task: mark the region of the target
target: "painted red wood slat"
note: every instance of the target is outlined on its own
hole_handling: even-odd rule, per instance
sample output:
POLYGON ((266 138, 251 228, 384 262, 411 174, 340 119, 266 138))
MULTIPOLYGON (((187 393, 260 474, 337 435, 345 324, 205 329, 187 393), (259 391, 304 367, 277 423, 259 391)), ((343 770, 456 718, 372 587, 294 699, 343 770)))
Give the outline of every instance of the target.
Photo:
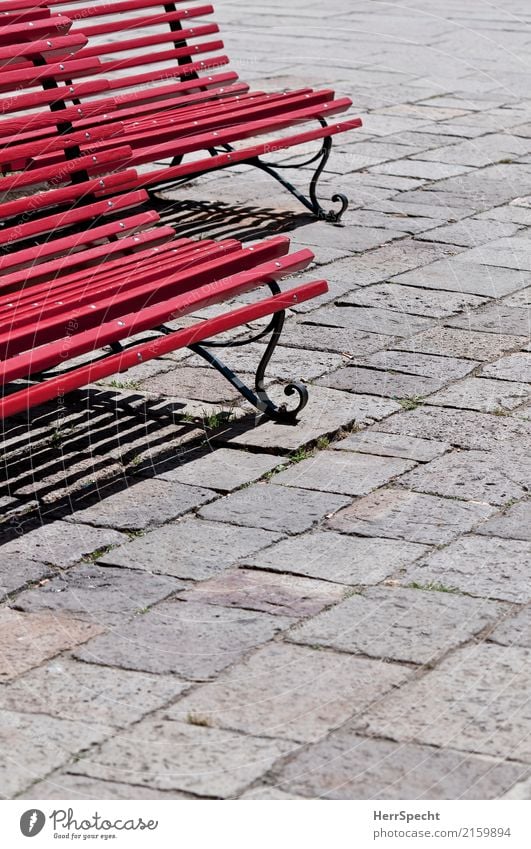
MULTIPOLYGON (((203 110, 204 118, 198 109, 193 114, 196 118, 184 116, 177 110, 169 114, 164 111, 157 117, 151 115, 144 121, 139 120, 125 125, 124 140, 134 148, 141 148, 155 136, 160 144, 166 141, 179 139, 179 145, 184 138, 191 138, 193 134, 204 132, 212 128, 220 128, 218 133, 235 126, 240 127, 244 118, 246 123, 255 120, 264 120, 269 119, 274 122, 273 130, 279 129, 276 123, 286 113, 290 125, 289 117, 298 109, 303 107, 307 112, 307 120, 323 113, 323 105, 332 103, 333 91, 325 91, 299 96, 289 93, 280 98, 270 99, 266 96, 254 104, 251 98, 227 104, 221 114, 219 109, 203 110)), ((111 143, 107 142, 100 145, 105 148, 111 143)))
POLYGON ((133 185, 138 187, 147 187, 177 180, 194 174, 198 174, 231 166, 256 157, 283 151, 295 146, 320 139, 360 127, 362 123, 359 118, 348 120, 338 124, 331 124, 326 127, 295 134, 228 153, 224 153, 201 160, 165 168, 147 173, 139 174, 133 185))
POLYGON ((74 267, 93 262, 101 262, 109 257, 130 249, 136 249, 166 241, 174 237, 175 232, 170 226, 159 226, 113 242, 108 242, 93 248, 66 255, 59 259, 53 259, 38 266, 19 270, 3 276, 0 281, 0 292, 7 293, 15 291, 32 280, 41 280, 74 267))
POLYGON ((273 118, 239 123, 233 127, 225 128, 173 140, 150 146, 144 146, 134 150, 132 156, 124 160, 123 165, 134 166, 154 162, 165 158, 194 152, 247 139, 262 134, 267 134, 288 128, 297 123, 302 123, 313 119, 317 116, 324 117, 344 111, 352 104, 349 98, 343 98, 336 101, 322 104, 317 108, 297 109, 286 115, 280 115, 273 118))
POLYGON ((12 254, 6 254, 0 255, 0 270, 13 269, 31 264, 32 273, 40 274, 38 264, 48 258, 72 252, 81 246, 89 245, 103 239, 107 239, 122 234, 126 236, 138 231, 159 221, 159 215, 154 211, 149 211, 88 229, 84 229, 71 235, 56 239, 48 240, 39 245, 19 250, 12 254))
MULTIPOLYGON (((157 53, 145 53, 119 59, 101 62, 101 73, 105 74, 109 74, 129 68, 134 68, 141 67, 145 65, 167 62, 206 53, 211 53, 223 49, 224 45, 224 41, 218 40, 217 41, 207 42, 190 47, 185 47, 175 48, 157 53)), ((173 39, 175 42, 175 33, 173 39)))
MULTIPOLYGON (((60 55, 67 55, 79 51, 88 43, 88 39, 82 33, 54 38, 37 40, 32 42, 18 43, 0 47, 0 63, 12 62, 13 63, 17 60, 23 60, 29 57, 44 56, 48 59, 60 55)), ((89 58, 85 56, 82 58, 89 58)))
POLYGON ((109 151, 83 156, 76 159, 64 161, 59 169, 54 165, 27 171, 0 178, 0 192, 8 191, 49 181, 56 181, 56 183, 63 183, 68 182, 71 176, 77 173, 85 171, 90 174, 94 175, 126 161, 131 155, 131 147, 123 146, 109 151))
POLYGON ((0 401, 0 416, 4 418, 26 410, 31 407, 64 395, 78 388, 116 373, 123 372, 141 362, 145 362, 235 328, 319 296, 329 289, 324 279, 299 286, 287 292, 267 298, 255 304, 248 305, 203 322, 193 327, 177 331, 173 334, 151 341, 147 344, 138 344, 124 351, 99 361, 79 368, 64 375, 54 377, 34 386, 26 388, 6 397, 0 401))
POLYGON ((33 21, 51 17, 51 12, 49 8, 41 7, 27 9, 15 8, 11 10, 4 9, 4 2, 2 2, 2 8, 0 11, 0 26, 7 26, 28 21, 33 21))
POLYGON ((0 76, 0 92, 12 91, 24 86, 29 87, 40 85, 47 80, 70 80, 81 74, 97 73, 101 63, 96 57, 85 59, 76 59, 69 61, 48 64, 40 66, 34 66, 8 71, 4 70, 0 76))
POLYGON ((14 244, 27 239, 55 231, 104 216, 132 208, 147 200, 148 196, 144 190, 137 190, 126 194, 118 195, 110 199, 100 201, 80 207, 76 207, 38 219, 19 223, 13 226, 0 229, 0 245, 14 244))
MULTIPOLYGON (((1 345, 4 361, 0 366, 0 380, 6 382, 51 368, 65 360, 65 349, 69 359, 153 328, 161 324, 240 295, 273 280, 278 281, 288 274, 304 270, 314 256, 311 251, 303 250, 270 262, 266 262, 246 270, 234 272, 225 277, 215 277, 211 283, 202 285, 147 306, 141 294, 109 309, 102 324, 96 316, 102 313, 102 305, 78 317, 64 316, 60 323, 43 323, 16 340, 16 344, 1 345), (80 327, 73 336, 67 335, 70 321, 75 321, 80 327), (46 335, 52 339, 47 343, 46 335), (61 335, 57 335, 61 326, 61 335)), ((235 262, 231 261, 226 264, 232 267, 235 262)))
POLYGON ((146 277, 144 270, 135 285, 134 277, 129 277, 118 286, 80 307, 75 304, 69 311, 64 310, 59 318, 46 320, 39 319, 40 306, 29 317, 25 313, 23 327, 15 328, 16 316, 6 323, 0 335, 0 355, 3 359, 20 354, 26 349, 49 343, 63 336, 66 326, 73 322, 79 332, 105 324, 110 325, 118 318, 128 312, 147 308, 150 303, 158 304, 171 296, 191 293, 202 286, 216 291, 218 280, 267 265, 268 269, 273 261, 278 264, 273 267, 278 271, 292 261, 299 271, 301 261, 306 266, 314 256, 308 248, 286 259, 290 241, 285 238, 277 237, 266 241, 253 248, 243 248, 234 240, 224 243, 215 244, 206 254, 199 252, 200 259, 185 269, 180 270, 161 279, 157 274, 146 277))
POLYGON ((23 162, 22 166, 16 165, 16 171, 25 166, 25 161, 55 151, 64 151, 70 148, 88 145, 92 146, 107 139, 113 144, 115 139, 124 136, 124 125, 117 122, 110 124, 104 124, 88 129, 61 135, 49 136, 41 140, 22 144, 18 144, 0 139, 0 164, 23 162))
MULTIPOLYGON (((179 269, 193 254, 197 244, 188 238, 180 239, 169 239, 154 245, 147 241, 146 247, 139 246, 135 241, 133 250, 123 251, 115 258, 111 257, 99 265, 80 266, 72 271, 68 268, 60 269, 53 277, 46 277, 38 282, 31 280, 25 281, 29 284, 13 292, 0 295, 0 313, 3 322, 11 321, 24 315, 27 310, 33 310, 35 320, 36 309, 63 298, 68 299, 78 293, 83 293, 96 279, 99 284, 114 283, 119 275, 128 275, 133 271, 139 274, 150 270, 161 261, 165 263, 170 259, 179 269)), ((213 242, 206 239, 207 244, 203 250, 211 250, 213 242)))
MULTIPOLYGON (((133 11, 137 11, 154 7, 164 7, 164 0, 121 0, 118 2, 106 2, 100 5, 90 5, 80 8, 76 6, 71 8, 69 6, 69 0, 64 3, 57 0, 53 3, 45 2, 41 5, 48 7, 60 6, 62 11, 67 17, 70 15, 75 16, 77 21, 84 21, 96 17, 104 17, 111 16, 115 18, 118 15, 133 11), (69 8, 62 8, 65 6, 69 8)), ((188 5, 182 11, 183 17, 193 17, 196 7, 188 5)), ((209 4, 201 7, 206 10, 202 14, 211 14, 214 10, 213 6, 209 4)), ((174 0, 176 6, 180 6, 184 2, 190 3, 190 0, 174 0)))
POLYGON ((66 34, 73 23, 65 16, 61 16, 57 15, 41 19, 37 19, 8 26, 0 27, 0 45, 8 45, 27 40, 31 41, 40 38, 50 37, 66 34))
MULTIPOLYGON (((167 81, 170 78, 180 78, 194 73, 198 73, 221 67, 229 62, 228 56, 220 55, 213 58, 178 66, 166 68, 134 75, 130 77, 120 77, 108 80, 109 85, 109 89, 113 91, 143 85, 161 80, 167 81)), ((203 84, 203 78, 200 80, 195 80, 195 87, 203 84)))
MULTIPOLYGON (((113 42, 112 47, 112 54, 149 47, 163 43, 176 41, 176 36, 175 31, 169 31, 148 35, 144 35, 113 42)), ((189 28, 184 28, 178 31, 178 41, 185 40, 194 39, 217 33, 219 32, 219 25, 212 23, 189 28)), ((92 44, 82 50, 81 55, 85 57, 88 56, 101 56, 109 53, 109 44, 92 44)))
MULTIPOLYGON (((218 99, 223 100, 227 97, 245 94, 248 90, 248 84, 234 82, 237 78, 234 73, 214 75, 211 79, 211 83, 202 78, 201 85, 202 91, 197 91, 197 80, 163 86, 158 86, 154 89, 146 89, 135 92, 130 92, 115 99, 115 107, 108 110, 108 120, 125 120, 132 119, 139 115, 174 108, 183 109, 209 103, 216 104, 218 99)), ((73 122, 76 128, 92 125, 92 118, 73 122)), ((3 121, 0 125, 0 132, 3 125, 3 121)), ((83 108, 89 104, 85 103, 83 108)))
POLYGON ((118 191, 137 188, 138 174, 133 168, 129 170, 88 180, 83 183, 75 184, 56 189, 50 189, 32 194, 31 199, 23 197, 8 201, 4 201, 0 206, 0 220, 7 220, 23 214, 29 211, 36 213, 50 207, 59 207, 66 204, 82 202, 95 197, 102 196, 118 191))
POLYGON ((64 85, 52 90, 45 90, 25 93, 21 95, 12 95, 6 98, 0 99, 0 115, 17 112, 42 106, 49 106, 65 101, 76 100, 87 96, 91 96, 110 90, 109 81, 102 79, 96 79, 88 82, 78 83, 74 85, 64 85))
POLYGON ((148 276, 153 281, 154 297, 148 298, 145 302, 156 300, 157 281, 180 269, 190 269, 191 263, 195 265, 207 259, 211 262, 218 258, 242 249, 238 242, 232 246, 221 243, 212 243, 201 250, 169 250, 177 242, 169 242, 165 253, 160 253, 158 261, 152 254, 150 261, 136 262, 136 254, 131 255, 127 263, 122 256, 115 274, 108 275, 105 264, 91 269, 92 275, 82 269, 79 273, 77 282, 64 287, 61 280, 54 279, 51 285, 39 294, 34 293, 35 286, 30 287, 30 292, 21 291, 22 297, 18 297, 11 303, 7 302, 0 312, 4 325, 9 327, 11 342, 15 341, 13 334, 21 328, 33 328, 58 316, 59 335, 62 327, 61 322, 69 310, 79 310, 88 305, 92 310, 101 299, 108 298, 113 291, 115 299, 126 287, 129 297, 135 288, 146 283, 148 276))
POLYGON ((143 17, 137 17, 125 18, 118 16, 114 16, 108 21, 90 26, 84 23, 79 28, 84 34, 90 38, 97 35, 104 35, 116 32, 128 32, 135 29, 144 30, 146 27, 157 26, 198 18, 210 14, 212 7, 204 5, 168 13, 163 11, 143 17))
POLYGON ((78 120, 84 121, 91 120, 100 115, 114 112, 118 101, 114 98, 104 98, 99 100, 69 107, 51 112, 30 113, 20 117, 7 119, 0 122, 0 144, 15 143, 25 133, 30 134, 33 138, 37 132, 42 131, 49 134, 54 133, 56 125, 76 122, 76 127, 83 128, 82 124, 77 124, 78 120))

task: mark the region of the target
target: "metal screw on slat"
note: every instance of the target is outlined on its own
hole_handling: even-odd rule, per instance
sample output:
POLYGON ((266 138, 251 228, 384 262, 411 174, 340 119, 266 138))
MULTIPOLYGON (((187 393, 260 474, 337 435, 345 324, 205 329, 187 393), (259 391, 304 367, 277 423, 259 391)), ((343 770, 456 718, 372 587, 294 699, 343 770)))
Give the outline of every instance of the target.
POLYGON ((125 326, 125 322, 118 320, 120 321, 117 321, 118 326, 125 326))
POLYGON ((140 353, 137 354, 137 359, 140 361, 144 360, 143 359, 142 354, 140 353))
POLYGON ((64 64, 60 64, 59 66, 60 70, 64 70, 64 66, 65 68, 64 64))
POLYGON ((122 222, 119 223, 120 228, 124 228, 125 226, 126 225, 122 222))

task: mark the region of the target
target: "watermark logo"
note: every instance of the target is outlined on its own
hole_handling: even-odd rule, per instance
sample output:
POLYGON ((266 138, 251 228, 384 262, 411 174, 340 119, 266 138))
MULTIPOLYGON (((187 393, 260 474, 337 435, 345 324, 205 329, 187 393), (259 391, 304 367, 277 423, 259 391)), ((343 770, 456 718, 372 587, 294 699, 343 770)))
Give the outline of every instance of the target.
POLYGON ((39 834, 45 825, 46 818, 44 813, 38 809, 30 809, 23 813, 20 819, 20 829, 23 835, 27 837, 33 837, 39 834))

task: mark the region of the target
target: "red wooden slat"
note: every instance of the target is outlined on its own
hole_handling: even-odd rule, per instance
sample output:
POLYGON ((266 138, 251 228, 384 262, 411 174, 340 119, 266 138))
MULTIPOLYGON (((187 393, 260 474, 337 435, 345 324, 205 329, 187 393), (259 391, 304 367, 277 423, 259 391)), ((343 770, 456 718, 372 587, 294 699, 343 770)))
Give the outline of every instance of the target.
POLYGON ((82 50, 81 56, 100 56, 112 52, 113 55, 118 52, 123 52, 131 50, 139 50, 162 43, 193 39, 217 33, 219 29, 218 25, 214 24, 205 24, 190 28, 184 28, 178 31, 178 40, 174 31, 158 33, 125 39, 121 39, 112 43, 112 47, 108 44, 102 44, 90 45, 82 50))
POLYGON ((71 27, 72 23, 67 17, 59 15, 41 19, 39 19, 3 27, 0 27, 0 45, 8 45, 20 42, 26 40, 30 41, 43 38, 50 36, 65 35, 71 27))
POLYGON ((23 222, 13 226, 0 229, 0 245, 11 244, 77 224, 134 207, 148 199, 147 193, 141 189, 130 193, 116 196, 112 199, 104 200, 81 207, 70 209, 32 221, 23 222))
MULTIPOLYGON (((0 379, 6 382, 52 367, 65 360, 65 346, 71 358, 156 327, 165 322, 242 294, 272 280, 280 280, 289 273, 295 273, 306 268, 313 257, 312 251, 302 250, 294 254, 255 266, 249 270, 237 271, 227 276, 217 276, 210 282, 147 306, 144 295, 138 290, 138 294, 123 303, 110 305, 106 315, 101 304, 83 316, 67 315, 60 321, 44 322, 35 329, 34 334, 30 330, 23 336, 19 335, 8 344, 2 344, 3 356, 7 358, 0 366, 0 379), (81 329, 74 335, 68 336, 68 326, 70 321, 75 321, 81 329), (14 354, 24 351, 23 344, 32 348, 14 358, 14 354), (104 323, 99 323, 95 313, 104 315, 104 323), (46 336, 54 341, 46 345, 46 336), (62 334, 58 336, 58 331, 62 325, 62 334)), ((230 258, 225 265, 234 267, 234 260, 230 258)))
POLYGON ((13 95, 0 100, 0 115, 24 110, 41 106, 48 106, 65 101, 75 100, 83 97, 100 93, 109 90, 110 86, 108 80, 96 79, 88 82, 71 85, 64 85, 52 90, 31 92, 20 95, 13 95))
POLYGON ((141 362, 145 362, 180 348, 185 347, 280 311, 325 293, 328 289, 327 282, 320 280, 297 287, 288 292, 269 297, 255 304, 245 306, 199 324, 149 342, 132 346, 128 350, 75 370, 66 375, 51 378, 43 383, 20 391, 0 401, 0 416, 6 417, 67 393, 75 389, 115 373, 125 371, 141 362))
POLYGON ((29 87, 39 85, 46 80, 70 80, 81 74, 97 73, 100 65, 99 59, 89 58, 55 63, 39 66, 35 66, 8 71, 3 70, 0 76, 0 91, 7 91, 14 90, 18 87, 25 86, 29 87))
MULTIPOLYGON (((105 195, 120 190, 137 188, 138 173, 133 169, 115 174, 107 175, 76 184, 56 189, 50 189, 36 193, 31 196, 31 208, 34 213, 47 208, 62 206, 66 204, 81 202, 94 196, 105 195)), ((0 206, 0 220, 6 220, 28 212, 28 197, 22 197, 9 201, 4 201, 0 206)))
MULTIPOLYGON (((31 265, 30 273, 39 274, 39 263, 50 257, 69 254, 79 247, 89 245, 103 239, 108 239, 114 236, 129 235, 157 222, 160 216, 154 211, 149 211, 88 229, 83 229, 75 234, 56 239, 46 241, 39 245, 24 249, 20 249, 12 254, 0 255, 0 270, 12 269, 22 266, 31 265)), ((10 275, 5 275, 4 279, 8 279, 10 275)))
POLYGON ((88 26, 84 23, 79 29, 90 38, 97 35, 103 35, 118 32, 129 31, 133 29, 143 29, 147 27, 173 23, 185 20, 193 19, 210 14, 212 10, 212 6, 204 5, 168 13, 163 11, 144 17, 139 17, 123 18, 119 16, 114 16, 108 21, 90 26, 88 26))
POLYGON ((218 317, 207 320, 193 327, 177 331, 173 334, 152 341, 148 344, 134 346, 125 351, 75 370, 66 375, 48 379, 42 383, 16 392, 0 401, 0 416, 4 418, 68 393, 75 389, 116 373, 125 371, 135 365, 161 356, 166 353, 182 348, 259 319, 325 293, 329 289, 325 281, 320 280, 297 287, 288 292, 267 298, 256 304, 248 305, 218 317))
POLYGON ((0 179, 0 192, 12 190, 49 181, 56 181, 56 183, 63 183, 68 182, 73 174, 84 171, 93 175, 110 168, 118 163, 122 163, 130 157, 131 147, 124 146, 110 151, 104 151, 100 153, 82 156, 76 159, 63 162, 59 169, 56 165, 47 166, 5 177, 0 179))
POLYGON ((103 125, 80 131, 62 135, 51 136, 42 140, 18 145, 5 140, 0 140, 0 163, 16 163, 55 151, 63 151, 71 147, 93 145, 104 140, 116 139, 124 134, 123 124, 117 122, 109 125, 103 125))
MULTIPOLYGON (((43 39, 31 42, 19 43, 6 46, 0 47, 0 63, 11 62, 18 59, 24 60, 26 57, 43 56, 49 58, 58 55, 66 55, 80 50, 89 41, 82 33, 77 34, 48 39, 43 39)), ((85 56, 82 58, 89 58, 85 56)))

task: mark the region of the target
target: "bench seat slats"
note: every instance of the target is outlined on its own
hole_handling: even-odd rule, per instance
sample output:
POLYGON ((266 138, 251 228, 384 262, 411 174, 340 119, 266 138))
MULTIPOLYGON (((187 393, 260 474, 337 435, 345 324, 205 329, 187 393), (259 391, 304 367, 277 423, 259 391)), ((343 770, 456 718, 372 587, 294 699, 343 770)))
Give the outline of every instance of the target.
POLYGON ((54 367, 61 363, 66 342, 70 357, 78 356, 151 329, 174 319, 245 293, 271 280, 280 280, 289 273, 295 273, 305 269, 313 257, 312 251, 304 250, 267 262, 241 269, 245 259, 243 250, 226 258, 224 262, 211 263, 213 269, 207 273, 208 262, 199 267, 199 280, 208 280, 197 286, 196 282, 183 287, 182 293, 167 297, 170 279, 165 281, 166 301, 162 297, 155 303, 146 306, 145 294, 140 286, 120 302, 110 302, 108 306, 101 302, 94 309, 78 314, 64 315, 60 321, 53 320, 41 323, 36 330, 30 327, 25 334, 17 334, 16 340, 0 343, 4 360, 0 367, 0 378, 6 382, 54 367), (74 336, 68 336, 68 325, 73 320, 80 326, 74 336), (24 354, 24 345, 30 348, 24 354))
POLYGON ((145 362, 189 345, 198 342, 288 308, 295 303, 301 303, 325 293, 328 287, 325 281, 321 280, 303 285, 284 293, 267 298, 255 304, 245 306, 212 319, 207 319, 199 325, 177 331, 171 335, 152 340, 147 344, 137 344, 122 352, 107 357, 98 362, 83 366, 67 374, 49 378, 44 382, 18 391, 0 400, 0 417, 7 417, 25 411, 31 407, 64 395, 73 390, 111 375, 127 370, 140 362, 145 362))

